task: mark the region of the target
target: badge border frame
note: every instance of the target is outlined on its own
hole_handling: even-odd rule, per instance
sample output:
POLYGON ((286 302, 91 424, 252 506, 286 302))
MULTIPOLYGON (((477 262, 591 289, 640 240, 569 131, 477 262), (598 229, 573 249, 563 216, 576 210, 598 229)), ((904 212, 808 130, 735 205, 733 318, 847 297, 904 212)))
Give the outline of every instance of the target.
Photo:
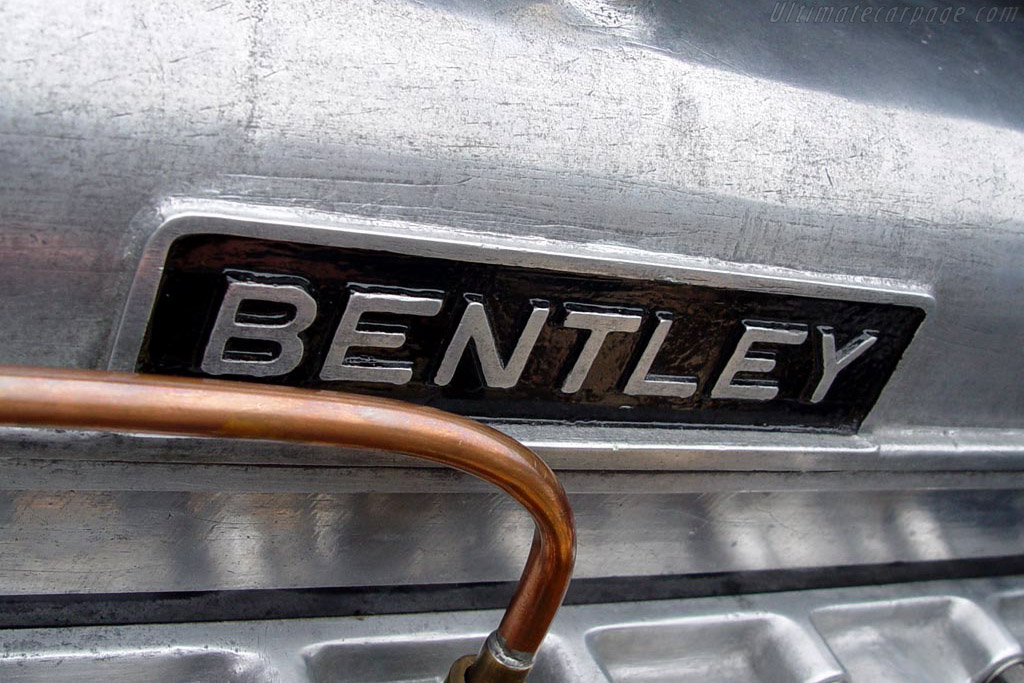
MULTIPOLYGON (((403 255, 436 258, 638 280, 646 280, 823 299, 912 306, 922 310, 926 315, 902 353, 906 353, 936 307, 930 288, 915 283, 867 276, 831 275, 774 266, 753 265, 637 249, 616 244, 572 242, 529 236, 476 232, 410 221, 382 220, 345 214, 207 200, 192 202, 176 201, 158 208, 155 216, 157 224, 142 249, 116 331, 108 364, 110 370, 134 372, 156 300, 167 255, 175 240, 188 235, 209 234, 279 240, 329 247, 367 249, 403 255)), ((899 370, 898 364, 886 380, 886 388, 899 370)), ((643 429, 640 425, 620 427, 629 430, 643 429)), ((877 401, 869 409, 865 419, 872 413, 877 401)))

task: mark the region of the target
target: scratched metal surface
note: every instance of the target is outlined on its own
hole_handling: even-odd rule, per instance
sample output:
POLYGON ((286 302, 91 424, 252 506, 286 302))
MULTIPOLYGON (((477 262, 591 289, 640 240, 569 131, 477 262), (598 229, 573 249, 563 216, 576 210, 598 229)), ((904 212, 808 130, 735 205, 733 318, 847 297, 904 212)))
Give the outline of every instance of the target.
MULTIPOLYGON (((448 470, 215 466, 23 461, 0 468, 0 570, 6 594, 93 593, 458 583, 517 580, 533 534, 530 519, 514 502, 483 484, 448 470)), ((992 558, 1015 553, 1024 541, 1024 482, 1021 475, 1003 472, 987 477, 940 474, 913 476, 883 473, 870 478, 831 473, 813 477, 658 473, 643 475, 564 472, 562 477, 577 519, 579 541, 576 578, 732 572, 992 558)))
MULTIPOLYGON (((579 681, 622 683, 701 683, 708 680, 735 683, 1007 683, 1018 680, 1024 649, 1021 645, 1022 577, 920 583, 706 598, 564 607, 542 647, 529 681, 543 683, 579 681)), ((7 630, 0 665, 5 682, 104 680, 120 683, 157 680, 222 681, 253 683, 440 683, 454 659, 476 650, 501 616, 498 611, 463 611, 444 614, 413 614, 312 619, 7 630)))
POLYGON ((1019 25, 871 26, 834 27, 770 23, 771 3, 725 12, 715 3, 660 10, 643 3, 553 2, 182 2, 173 4, 72 2, 56 14, 28 0, 4 1, 0 186, 4 361, 99 367, 109 350, 112 318, 122 305, 124 279, 135 265, 123 257, 130 221, 156 199, 167 195, 208 196, 430 222, 477 230, 606 242, 746 263, 910 280, 932 286, 939 305, 873 417, 875 424, 1020 427, 1024 361, 1018 352, 1024 317, 1015 312, 1022 282, 1022 96, 1009 65, 1020 40, 1019 25), (896 65, 869 69, 881 48, 896 65))
MULTIPOLYGON (((565 446, 556 427, 517 432, 563 469, 824 470, 854 489, 837 508, 826 483, 789 476, 735 499, 710 477, 704 495, 666 475, 658 497, 633 489, 613 503, 596 494, 580 502, 588 532, 581 568, 586 576, 678 572, 714 567, 745 569, 834 562, 914 559, 920 537, 936 542, 921 558, 985 557, 1019 547, 1019 486, 1014 478, 989 498, 975 491, 976 470, 1019 471, 1024 448, 1023 268, 1024 246, 1024 92, 1014 67, 1023 37, 1017 24, 814 26, 770 23, 771 1, 724 9, 714 1, 684 4, 435 0, 98 2, 73 0, 57 11, 29 0, 2 0, 0 31, 0 362, 103 368, 142 244, 168 202, 209 200, 423 223, 479 233, 617 245, 754 266, 910 282, 930 290, 937 303, 858 437, 841 440, 787 437, 778 442, 710 433, 635 437, 611 430, 590 444, 565 446), (946 470, 929 502, 884 485, 887 471, 946 470), (832 510, 830 539, 864 539, 864 543, 822 541, 810 525, 819 510, 832 510), (638 553, 631 539, 639 527, 649 527, 651 547, 638 553), (905 510, 904 536, 880 510, 905 510), (766 489, 781 492, 776 506, 752 503, 766 489), (774 523, 781 505, 796 529, 774 523), (738 518, 730 505, 751 501, 738 518)), ((19 472, 4 494, 2 581, 9 591, 144 590, 192 587, 323 585, 315 524, 294 542, 273 515, 249 517, 254 534, 236 537, 241 558, 261 556, 244 543, 272 538, 280 565, 253 560, 225 572, 209 563, 201 540, 233 528, 233 511, 180 536, 196 496, 212 496, 243 513, 263 494, 284 519, 315 507, 315 484, 257 468, 219 496, 188 470, 152 471, 128 489, 114 477, 82 494, 79 469, 46 461, 110 460, 408 464, 396 459, 166 439, 35 437, 4 432, 5 472, 19 472)), ((452 537, 445 524, 485 522, 483 531, 524 533, 511 510, 473 493, 461 479, 444 491, 385 501, 366 491, 327 505, 324 519, 377 520, 417 557, 452 537), (418 535, 413 522, 440 531, 418 535)), ((406 568, 376 561, 329 579, 339 585, 424 579, 485 580, 514 577, 516 566, 486 560, 493 548, 466 546, 467 555, 406 568)), ((323 567, 360 555, 359 545, 329 545, 323 567)))

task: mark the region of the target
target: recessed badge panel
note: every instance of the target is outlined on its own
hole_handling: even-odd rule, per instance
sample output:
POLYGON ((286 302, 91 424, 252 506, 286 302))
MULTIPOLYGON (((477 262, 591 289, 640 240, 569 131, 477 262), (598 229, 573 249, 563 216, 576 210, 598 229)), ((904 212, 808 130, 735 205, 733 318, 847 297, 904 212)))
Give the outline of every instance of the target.
POLYGON ((448 259, 438 247, 403 253, 389 246, 297 242, 294 229, 285 238, 192 231, 168 241, 162 273, 135 367, 142 372, 237 379, 311 388, 348 391, 407 400, 481 418, 572 423, 724 426, 854 432, 875 402, 925 316, 921 307, 897 299, 861 301, 820 296, 829 288, 815 288, 814 296, 797 295, 800 286, 765 286, 753 277, 750 288, 712 284, 684 281, 674 271, 663 280, 649 267, 641 278, 576 269, 570 257, 563 271, 506 253, 500 264, 464 248, 448 259))

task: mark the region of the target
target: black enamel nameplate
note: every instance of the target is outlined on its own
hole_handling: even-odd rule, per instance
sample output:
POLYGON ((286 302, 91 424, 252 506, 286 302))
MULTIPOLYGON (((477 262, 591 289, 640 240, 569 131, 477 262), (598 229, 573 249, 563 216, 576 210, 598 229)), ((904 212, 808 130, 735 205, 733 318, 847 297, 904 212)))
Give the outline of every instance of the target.
POLYGON ((237 379, 310 388, 341 390, 400 399, 476 417, 504 420, 710 426, 855 431, 881 392, 926 314, 913 304, 825 298, 742 288, 576 272, 348 247, 327 246, 232 235, 190 234, 171 242, 135 368, 142 372, 237 379))

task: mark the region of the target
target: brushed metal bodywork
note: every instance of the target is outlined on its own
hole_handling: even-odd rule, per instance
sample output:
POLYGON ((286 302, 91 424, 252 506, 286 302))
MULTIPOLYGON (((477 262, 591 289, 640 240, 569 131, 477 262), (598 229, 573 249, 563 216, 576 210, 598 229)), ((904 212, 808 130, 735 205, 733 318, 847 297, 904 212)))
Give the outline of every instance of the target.
MULTIPOLYGON (((0 28, 0 363, 105 368, 146 242, 179 207, 216 206, 285 221, 314 215, 438 227, 488 243, 581 243, 614 257, 637 249, 773 278, 810 273, 861 288, 888 281, 935 299, 934 308, 857 436, 595 427, 585 435, 552 425, 507 427, 560 470, 578 513, 581 534, 579 574, 589 577, 731 571, 1007 555, 1021 549, 1024 496, 1024 314, 1019 304, 1024 285, 1024 91, 1011 64, 1018 40, 1010 29, 984 25, 931 27, 929 35, 895 25, 822 27, 769 22, 771 2, 721 9, 719 3, 377 1, 70 2, 58 11, 30 0, 5 0, 0 28)), ((0 433, 1 580, 9 593, 105 592, 506 580, 515 577, 528 526, 507 503, 454 476, 412 467, 398 456, 381 468, 355 452, 249 446, 233 442, 10 431, 0 433)))

